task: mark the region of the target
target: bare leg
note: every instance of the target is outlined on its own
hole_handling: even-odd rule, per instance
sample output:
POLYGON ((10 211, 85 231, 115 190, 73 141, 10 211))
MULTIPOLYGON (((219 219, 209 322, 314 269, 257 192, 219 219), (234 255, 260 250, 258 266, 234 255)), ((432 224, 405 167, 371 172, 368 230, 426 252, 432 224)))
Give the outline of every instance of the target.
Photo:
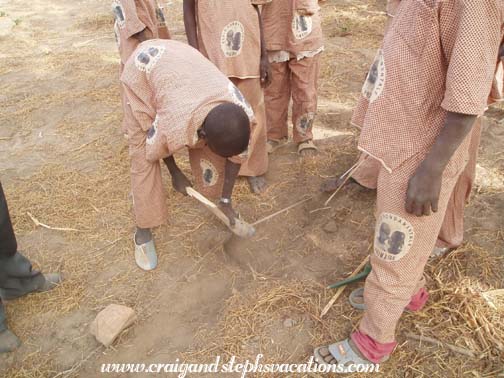
POLYGON ((151 230, 147 228, 143 228, 137 227, 137 229, 135 235, 135 241, 137 245, 141 245, 146 243, 152 240, 153 236, 151 230))

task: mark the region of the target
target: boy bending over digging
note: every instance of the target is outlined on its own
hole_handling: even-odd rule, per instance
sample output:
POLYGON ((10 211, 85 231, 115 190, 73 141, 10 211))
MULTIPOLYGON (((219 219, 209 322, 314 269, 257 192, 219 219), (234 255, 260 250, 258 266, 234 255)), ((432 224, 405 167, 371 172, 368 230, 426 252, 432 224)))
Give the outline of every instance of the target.
POLYGON ((187 45, 176 41, 156 39, 143 42, 126 63, 121 79, 128 99, 127 127, 131 164, 131 178, 135 219, 137 227, 135 235, 135 260, 144 271, 154 269, 158 263, 151 229, 164 223, 167 217, 164 188, 162 183, 160 159, 164 161, 171 175, 174 189, 184 195, 191 184, 176 164, 173 154, 188 147, 191 167, 196 185, 204 195, 215 197, 221 195, 219 207, 233 226, 237 216, 232 206, 231 197, 235 181, 242 163, 246 160, 250 137, 256 126, 252 109, 235 85, 198 51, 187 45))

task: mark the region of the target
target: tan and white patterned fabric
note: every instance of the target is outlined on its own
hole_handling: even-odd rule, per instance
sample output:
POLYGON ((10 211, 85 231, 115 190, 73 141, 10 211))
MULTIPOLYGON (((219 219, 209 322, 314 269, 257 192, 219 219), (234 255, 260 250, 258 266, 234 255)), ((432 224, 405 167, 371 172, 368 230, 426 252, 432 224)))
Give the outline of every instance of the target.
POLYGON ((323 46, 323 40, 319 8, 317 0, 273 0, 271 3, 264 5, 262 12, 267 51, 285 51, 295 55, 300 52, 316 51, 323 46))
MULTIPOLYGON (((150 228, 160 225, 166 218, 166 211, 164 191, 162 186, 160 160, 188 147, 193 173, 198 189, 205 195, 212 197, 221 195, 224 178, 224 168, 226 159, 211 153, 203 141, 198 138, 197 132, 212 109, 221 104, 228 102, 241 106, 251 119, 251 133, 255 131, 255 121, 252 109, 236 86, 212 64, 197 51, 188 45, 176 41, 156 39, 143 42, 132 55, 126 64, 121 79, 125 87, 129 104, 128 131, 132 169, 131 174, 136 222, 139 227, 150 228)), ((246 159, 247 153, 228 159, 241 165, 246 159)))
POLYGON ((259 68, 261 49, 260 28, 258 15, 254 5, 265 3, 264 1, 250 0, 196 0, 197 14, 198 42, 200 51, 224 73, 229 77, 244 79, 260 77, 259 68))
POLYGON ((197 14, 198 42, 200 51, 226 75, 230 78, 250 105, 255 116, 256 123, 249 147, 248 160, 242 165, 239 175, 244 176, 259 176, 265 174, 268 168, 268 159, 266 147, 266 118, 263 91, 261 87, 260 76, 261 41, 259 19, 257 12, 254 6, 264 4, 272 0, 196 0, 197 14))
MULTIPOLYGON (((169 39, 170 37, 163 8, 159 4, 156 0, 142 0, 138 1, 132 0, 114 0, 112 3, 112 11, 115 17, 114 30, 116 40, 121 60, 120 73, 121 75, 125 63, 132 53, 138 47, 139 43, 138 39, 133 38, 134 35, 145 29, 147 38, 160 38, 169 39)), ((121 85, 121 99, 123 110, 123 121, 122 128, 124 133, 128 133, 126 127, 128 121, 126 118, 129 113, 126 108, 127 106, 127 101, 124 89, 121 85)))
POLYGON ((426 150, 433 142, 444 123, 446 111, 480 115, 485 111, 495 75, 498 48, 502 38, 501 5, 498 0, 467 3, 461 0, 448 0, 440 2, 433 0, 402 0, 381 48, 378 53, 367 78, 353 118, 353 123, 362 128, 359 149, 380 160, 388 170, 393 170, 415 154, 426 150), (472 61, 467 61, 467 56, 476 58, 472 61), (478 51, 481 55, 475 55, 472 51, 478 51))
POLYGON ((272 71, 272 84, 265 89, 266 112, 268 127, 268 140, 278 140, 288 136, 288 110, 291 97, 293 102, 293 137, 296 144, 313 138, 312 132, 313 124, 317 111, 317 99, 318 79, 320 67, 320 54, 324 48, 318 0, 274 0, 264 6, 262 12, 265 39, 272 71))
POLYGON ((268 128, 268 140, 279 140, 288 136, 288 115, 289 105, 291 98, 293 102, 292 109, 293 139, 296 144, 304 141, 313 139, 312 129, 317 111, 317 89, 320 66, 320 56, 318 55, 311 58, 305 58, 301 60, 293 59, 286 62, 278 63, 271 63, 272 77, 272 84, 265 89, 266 113, 268 128))
POLYGON ((485 111, 494 80, 499 47, 503 37, 504 2, 497 0, 483 0, 476 2, 464 0, 402 0, 366 80, 352 121, 362 128, 359 148, 382 163, 377 178, 377 219, 373 254, 371 258, 373 269, 365 284, 365 300, 367 307, 359 328, 361 332, 382 344, 394 342, 396 325, 404 309, 418 289, 425 265, 439 237, 448 244, 457 244, 463 226, 459 223, 463 214, 463 205, 470 189, 480 134, 480 127, 476 125, 453 156, 444 172, 438 212, 428 217, 417 217, 405 212, 406 193, 409 180, 425 157, 444 124, 447 111, 478 116, 485 111))
POLYGON ((231 81, 235 84, 239 91, 250 105, 254 113, 255 125, 252 133, 248 150, 248 158, 242 164, 239 174, 241 176, 251 176, 255 177, 260 176, 266 173, 268 169, 267 136, 267 126, 264 95, 259 78, 249 79, 239 79, 231 78, 231 81))
MULTIPOLYGON (((460 176, 466 167, 450 163, 443 175, 443 183, 440 194, 438 212, 426 217, 417 217, 405 211, 406 193, 409 180, 423 160, 425 154, 419 154, 409 159, 391 173, 381 165, 378 177, 377 206, 376 212, 377 216, 374 243, 374 252, 371 257, 372 271, 366 280, 364 298, 367 308, 359 327, 360 331, 380 343, 385 344, 395 341, 395 329, 404 309, 423 284, 423 273, 425 265, 432 252, 445 221, 445 214, 453 214, 454 209, 448 211, 450 201, 458 194, 454 190, 457 185, 467 188, 460 176)), ((454 155, 454 161, 464 161, 467 151, 460 147, 454 155)), ((469 143, 474 138, 479 139, 478 129, 474 129, 468 137, 469 143)))
MULTIPOLYGON (((463 243, 464 229, 464 214, 465 208, 470 198, 475 179, 477 158, 481 136, 481 119, 478 119, 474 127, 473 135, 469 147, 469 161, 459 177, 447 206, 444 219, 436 244, 437 247, 457 248, 463 243)), ((380 171, 383 167, 379 161, 363 153, 358 162, 360 167, 351 175, 359 184, 371 189, 377 189, 378 183, 378 178, 380 171)))
POLYGON ((154 39, 158 38, 169 39, 169 33, 163 8, 159 4, 156 0, 114 0, 112 3, 112 10, 115 17, 114 30, 122 63, 124 64, 139 44, 138 40, 131 37, 145 29, 146 37, 150 39, 154 39))

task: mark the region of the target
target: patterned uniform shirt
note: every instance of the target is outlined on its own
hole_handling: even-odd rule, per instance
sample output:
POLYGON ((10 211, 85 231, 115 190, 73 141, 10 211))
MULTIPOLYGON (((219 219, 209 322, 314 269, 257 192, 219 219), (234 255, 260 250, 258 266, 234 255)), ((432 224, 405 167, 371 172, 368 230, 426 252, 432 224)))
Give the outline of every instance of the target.
POLYGON ((112 8, 115 18, 114 30, 122 63, 125 63, 133 52, 136 46, 132 44, 125 43, 129 38, 145 29, 146 29, 147 37, 152 38, 165 38, 168 36, 160 35, 160 29, 167 29, 166 19, 163 10, 158 4, 157 0, 114 0, 112 3, 112 8))
POLYGON ((258 15, 254 6, 266 3, 272 0, 196 0, 199 50, 224 73, 229 77, 244 78, 256 78, 260 76, 259 67, 261 52, 260 28, 258 15))
MULTIPOLYGON (((234 103, 242 107, 251 120, 251 128, 255 123, 252 109, 243 96, 233 83, 199 52, 188 45, 177 41, 159 39, 146 41, 141 44, 126 63, 121 79, 126 88, 126 92, 134 117, 146 134, 146 157, 149 162, 165 158, 186 147, 193 148, 203 148, 202 141, 198 139, 198 130, 211 110, 221 104, 228 102, 234 103)), ((233 162, 242 163, 246 157, 245 153, 237 157, 230 158, 233 162)))
POLYGON ((318 0, 272 0, 271 3, 264 5, 262 13, 267 51, 282 51, 287 52, 296 56, 301 53, 320 51, 323 47, 323 40, 318 0))
MULTIPOLYGON (((395 11, 395 15, 365 82, 353 118, 353 123, 362 129, 358 148, 379 160, 391 172, 409 158, 419 153, 427 153, 444 125, 447 111, 473 115, 482 115, 486 109, 489 95, 495 82, 499 47, 503 39, 504 0, 402 0, 395 11)), ((468 137, 461 147, 467 149, 468 137)))

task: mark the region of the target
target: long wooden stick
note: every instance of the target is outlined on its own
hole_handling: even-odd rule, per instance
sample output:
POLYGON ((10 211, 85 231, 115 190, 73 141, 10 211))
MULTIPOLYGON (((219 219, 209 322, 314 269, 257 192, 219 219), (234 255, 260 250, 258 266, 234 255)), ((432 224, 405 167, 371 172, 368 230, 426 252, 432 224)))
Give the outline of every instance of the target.
POLYGON ((456 353, 467 356, 467 357, 476 358, 476 352, 465 348, 460 347, 447 343, 441 341, 433 338, 414 334, 412 333, 407 333, 406 336, 408 338, 422 343, 423 342, 437 346, 437 347, 446 348, 456 353))
MULTIPOLYGON (((320 316, 321 318, 327 314, 330 309, 336 301, 341 295, 345 289, 346 285, 339 288, 336 293, 327 304, 322 311, 320 316)), ((369 254, 361 263, 352 273, 348 278, 351 278, 358 274, 364 267, 368 262, 369 260, 369 254)))
POLYGON ((239 236, 245 238, 252 237, 255 233, 255 228, 251 225, 241 219, 235 219, 235 223, 232 227, 229 220, 229 218, 219 209, 220 208, 201 194, 191 187, 187 187, 186 190, 189 196, 194 198, 205 206, 209 210, 222 222, 234 233, 239 236))
POLYGON ((281 214, 286 212, 291 209, 300 205, 314 198, 313 196, 312 196, 299 201, 287 207, 272 214, 253 223, 252 226, 255 226, 262 223, 267 221, 281 214))
POLYGON ((29 212, 27 212, 28 217, 29 216, 36 226, 39 226, 50 230, 65 231, 79 232, 82 231, 77 229, 71 228, 65 228, 55 227, 49 226, 39 221, 29 212))
POLYGON ((335 191, 324 204, 324 206, 327 206, 331 201, 345 185, 351 177, 354 172, 366 161, 366 159, 362 159, 361 161, 353 165, 350 169, 340 176, 340 180, 344 178, 344 180, 338 187, 335 191))

